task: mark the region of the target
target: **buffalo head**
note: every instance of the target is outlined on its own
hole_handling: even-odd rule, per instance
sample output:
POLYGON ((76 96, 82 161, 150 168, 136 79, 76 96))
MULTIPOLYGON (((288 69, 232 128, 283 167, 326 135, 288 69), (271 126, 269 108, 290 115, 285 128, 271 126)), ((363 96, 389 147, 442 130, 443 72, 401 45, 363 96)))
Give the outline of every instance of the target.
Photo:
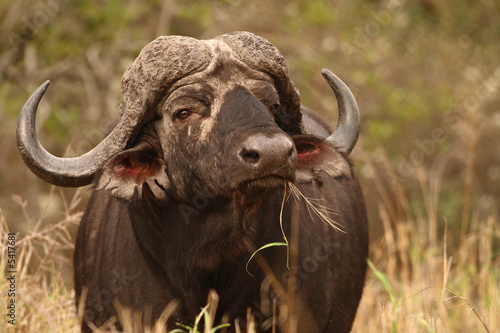
MULTIPOLYGON (((306 133, 302 119, 299 93, 288 75, 283 57, 275 47, 264 39, 247 32, 235 32, 204 41, 178 36, 160 37, 145 47, 123 76, 119 123, 105 139, 90 152, 75 158, 59 158, 48 153, 39 143, 35 130, 35 115, 38 104, 48 86, 48 81, 41 85, 25 104, 19 120, 18 145, 23 159, 33 172, 46 181, 59 186, 82 186, 91 183, 96 173, 108 162, 98 186, 113 190, 117 196, 130 197, 137 185, 147 182, 156 194, 161 196, 170 187, 178 197, 188 197, 187 187, 182 183, 189 178, 191 188, 199 192, 208 191, 213 194, 224 193, 250 180, 294 177, 291 168, 297 159, 296 146, 289 136, 306 133), (205 179, 199 179, 203 173, 205 179)), ((335 93, 339 104, 339 120, 337 128, 326 140, 342 152, 349 153, 355 145, 359 130, 359 114, 355 100, 347 86, 329 71, 324 70, 323 74, 335 93)))

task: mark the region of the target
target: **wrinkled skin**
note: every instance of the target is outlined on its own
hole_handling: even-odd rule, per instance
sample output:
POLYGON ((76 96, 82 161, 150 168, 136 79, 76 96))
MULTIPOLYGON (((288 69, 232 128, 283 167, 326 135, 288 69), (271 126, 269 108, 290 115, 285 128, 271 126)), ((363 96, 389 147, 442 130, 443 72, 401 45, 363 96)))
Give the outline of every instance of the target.
MULTIPOLYGON (((273 319, 279 332, 307 332, 349 332, 361 297, 365 278, 368 241, 366 213, 361 190, 346 154, 325 138, 331 131, 312 110, 300 107, 292 82, 268 70, 275 67, 282 74, 283 61, 272 58, 264 65, 235 52, 233 46, 242 41, 229 35, 209 44, 214 58, 204 65, 197 64, 160 89, 129 90, 136 96, 148 96, 148 102, 140 103, 130 96, 122 98, 122 118, 127 106, 146 107, 146 114, 137 116, 140 128, 134 129, 125 149, 111 156, 93 177, 95 188, 79 228, 75 250, 75 274, 76 304, 85 306, 82 330, 87 333, 116 315, 116 304, 142 313, 146 325, 155 323, 167 305, 174 301, 176 309, 168 321, 168 330, 175 328, 177 321, 190 326, 205 304, 210 290, 215 290, 220 298, 215 322, 226 320, 233 325, 227 330, 234 333, 235 319, 244 324, 248 308, 254 315, 259 332, 271 332, 273 319), (330 225, 307 205, 305 199, 291 197, 288 183, 293 183, 303 195, 313 201, 334 224, 330 225), (289 257, 286 247, 276 246, 260 251, 249 261, 254 251, 267 244, 283 241, 283 233, 289 242, 289 257)), ((126 87, 132 85, 135 77, 130 76, 121 83, 126 87)), ((136 63, 130 68, 146 68, 136 63)))

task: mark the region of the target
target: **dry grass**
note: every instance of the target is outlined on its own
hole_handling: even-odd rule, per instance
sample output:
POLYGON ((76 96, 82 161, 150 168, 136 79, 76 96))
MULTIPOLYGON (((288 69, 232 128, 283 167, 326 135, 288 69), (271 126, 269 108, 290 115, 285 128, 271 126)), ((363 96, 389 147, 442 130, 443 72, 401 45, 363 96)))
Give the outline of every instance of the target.
MULTIPOLYGON (((498 217, 493 212, 481 218, 474 207, 462 207, 463 212, 470 209, 472 217, 462 222, 461 232, 450 232, 447 225, 452 224, 438 209, 441 193, 439 184, 441 180, 419 166, 414 179, 420 183, 421 193, 425 208, 423 214, 417 214, 409 209, 409 200, 402 180, 394 177, 384 184, 380 174, 373 177, 379 196, 378 221, 383 227, 382 237, 371 244, 371 269, 353 332, 500 332, 500 266, 499 247, 500 233, 498 217), (440 229, 441 221, 446 226, 440 229)), ((380 153, 379 165, 388 175, 395 174, 388 160, 380 153)), ((373 161, 367 160, 369 166, 376 169, 373 161)), ((465 192, 470 191, 465 184, 465 192)))
POLYGON ((425 221, 401 221, 395 229, 388 227, 389 221, 385 209, 381 208, 382 221, 384 225, 384 238, 372 244, 372 267, 353 332, 498 332, 500 328, 500 269, 493 245, 500 237, 497 220, 493 217, 472 222, 471 231, 467 233, 457 249, 451 251, 447 245, 448 234, 446 231, 440 240, 433 242, 429 239, 429 231, 425 221))
MULTIPOLYGON (((17 234, 15 248, 16 272, 15 276, 16 326, 11 326, 7 321, 3 310, 0 325, 0 332, 79 332, 74 307, 74 293, 71 287, 66 284, 65 274, 72 270, 68 253, 72 251, 74 241, 70 231, 78 224, 82 214, 74 209, 80 198, 76 195, 72 203, 62 200, 65 207, 65 215, 59 222, 52 224, 47 224, 44 218, 44 211, 37 220, 32 220, 27 213, 27 203, 17 196, 13 199, 19 203, 19 211, 30 228, 30 232, 24 235, 17 234)), ((7 271, 7 236, 9 229, 3 213, 0 209, 0 233, 2 237, 0 248, 0 268, 2 272, 7 271)), ((9 288, 10 282, 2 278, 0 288, 4 296, 9 288)), ((6 304, 9 299, 5 297, 2 305, 6 304)))

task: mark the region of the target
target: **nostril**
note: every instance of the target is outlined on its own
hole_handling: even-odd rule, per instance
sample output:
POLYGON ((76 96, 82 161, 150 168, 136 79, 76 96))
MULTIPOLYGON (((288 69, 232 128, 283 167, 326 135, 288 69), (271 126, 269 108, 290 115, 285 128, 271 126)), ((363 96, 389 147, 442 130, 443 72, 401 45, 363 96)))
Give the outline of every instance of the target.
POLYGON ((256 163, 259 161, 260 157, 259 153, 257 151, 244 148, 244 149, 241 150, 240 155, 244 161, 248 162, 249 163, 256 163))

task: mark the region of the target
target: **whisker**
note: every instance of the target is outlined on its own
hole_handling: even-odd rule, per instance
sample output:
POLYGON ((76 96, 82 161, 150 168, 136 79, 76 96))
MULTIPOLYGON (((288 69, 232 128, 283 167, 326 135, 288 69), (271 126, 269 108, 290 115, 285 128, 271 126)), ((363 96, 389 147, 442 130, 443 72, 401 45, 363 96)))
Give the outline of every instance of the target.
MULTIPOLYGON (((288 245, 289 243, 283 228, 283 214, 285 203, 287 199, 287 189, 286 182, 285 182, 283 198, 280 211, 280 226, 283 238, 284 238, 286 244, 288 245)), ((290 193, 288 196, 289 196, 292 194, 290 193)))
POLYGON ((333 214, 338 215, 333 209, 322 204, 318 203, 319 199, 312 199, 305 196, 295 184, 290 181, 287 181, 286 184, 294 198, 298 203, 301 199, 304 201, 308 210, 309 214, 313 217, 313 213, 319 217, 322 222, 340 232, 346 232, 341 229, 336 221, 329 216, 333 214))

